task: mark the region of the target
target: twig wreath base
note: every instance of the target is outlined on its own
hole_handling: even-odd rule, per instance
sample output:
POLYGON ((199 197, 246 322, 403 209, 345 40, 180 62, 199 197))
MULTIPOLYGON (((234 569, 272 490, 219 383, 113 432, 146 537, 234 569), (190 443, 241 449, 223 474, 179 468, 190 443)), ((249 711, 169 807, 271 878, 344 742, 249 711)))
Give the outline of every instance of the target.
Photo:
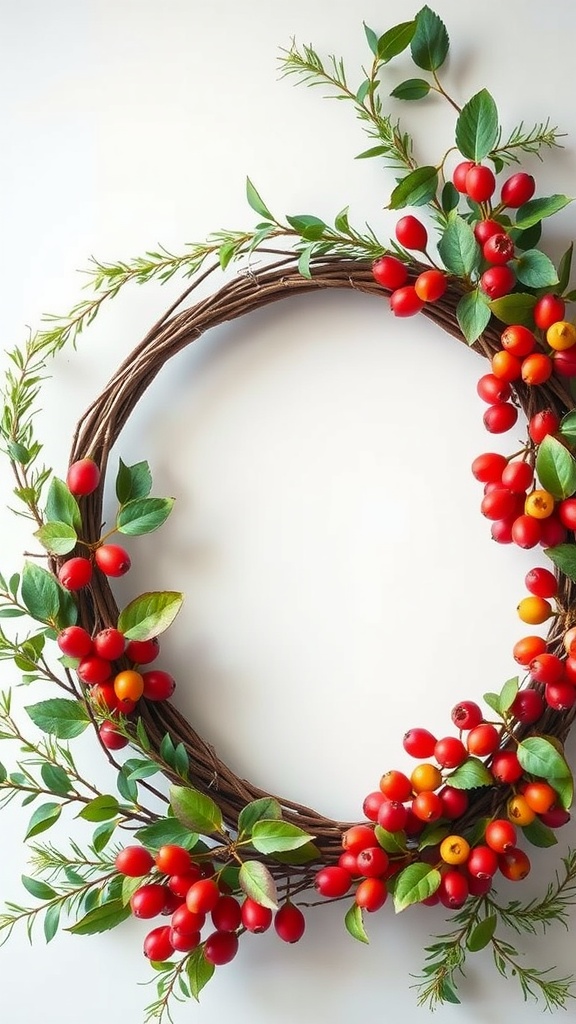
POLYGON ((419 1004, 458 1003, 457 982, 468 954, 490 946, 498 973, 518 979, 523 997, 541 997, 547 1009, 566 1005, 573 981, 521 964, 516 949, 497 932, 497 925, 532 934, 565 917, 576 900, 576 852, 570 851, 540 901, 499 903, 491 886, 495 875, 519 882, 531 868, 522 840, 540 847, 556 845, 555 831, 570 819, 574 780, 563 749, 576 714, 576 326, 565 318, 566 305, 576 299, 569 287, 572 245, 556 266, 538 246, 542 222, 571 202, 563 194, 533 198, 537 183, 523 170, 503 180, 498 201, 496 175, 525 155, 558 145, 559 134, 548 122, 503 136, 495 100, 483 89, 461 107, 439 82, 450 41, 441 19, 425 5, 414 18, 379 35, 364 26, 372 64, 352 91, 341 61, 295 45, 281 57, 284 73, 328 88, 352 104, 373 145, 360 156, 382 158, 397 176, 388 207, 426 209, 440 235, 431 255, 425 223, 411 213, 397 221, 394 239, 384 245, 371 228, 354 229, 344 208, 331 226, 313 215, 274 217, 249 179, 246 199, 261 220, 251 232, 217 232, 179 257, 163 251, 127 263, 94 265, 95 296, 9 354, 0 435, 16 482, 15 495, 31 522, 49 568, 30 557, 22 572, 0 579, 0 618, 32 618, 35 628, 14 638, 0 628, 0 658, 13 661, 25 683, 51 682, 67 695, 25 707, 43 739, 29 739, 12 715, 10 692, 0 695, 0 739, 16 742, 21 753, 14 772, 0 764, 0 806, 17 797, 35 806, 25 837, 31 843, 33 876, 23 876, 24 887, 39 903, 31 908, 8 904, 0 919, 0 935, 6 939, 20 921, 31 931, 40 917, 49 942, 66 915, 72 934, 88 935, 118 926, 129 916, 171 918, 145 935, 144 951, 158 973, 157 995, 145 1019, 169 1019, 173 1000, 197 996, 217 968, 233 959, 243 932, 275 931, 287 943, 304 934, 307 893, 315 889, 315 903, 346 899, 345 926, 354 939, 367 943, 363 914, 381 908, 390 896, 396 910, 439 902, 453 913, 454 929, 429 946, 419 985, 419 1004), (456 734, 438 739, 421 727, 407 731, 403 749, 420 762, 410 776, 390 768, 363 803, 363 820, 343 823, 285 797, 269 794, 236 774, 171 701, 173 679, 164 671, 146 670, 158 654, 158 639, 181 608, 182 594, 149 591, 119 610, 110 580, 129 571, 130 557, 110 537, 151 533, 167 519, 173 499, 152 499, 149 464, 120 465, 115 481, 119 509, 111 528, 103 524, 104 489, 112 450, 131 414, 165 364, 206 333, 274 303, 330 289, 351 290, 388 304, 395 316, 422 315, 490 362, 478 385, 487 431, 500 434, 513 427, 521 409, 529 423, 526 445, 509 458, 488 451, 471 468, 484 490, 481 506, 495 540, 531 549, 541 544, 553 570, 538 565, 525 577, 529 596, 519 604, 520 621, 535 627, 552 622, 547 635, 522 637, 512 653, 524 672, 483 697, 491 715, 469 700, 451 711, 456 734), (86 329, 104 303, 130 282, 167 281, 177 273, 193 281, 135 348, 82 417, 72 439, 65 482, 37 463, 42 446, 33 433, 35 407, 49 359, 86 329), (384 111, 380 95, 388 63, 408 52, 421 75, 396 84, 391 96, 413 102, 437 94, 456 110, 455 144, 436 165, 418 165, 412 139, 384 111), (119 796, 99 791, 77 764, 68 742, 91 726, 112 766, 119 796), (80 805, 79 817, 95 826, 87 850, 72 838, 69 853, 39 839, 69 807, 80 805), (241 267, 221 288, 187 306, 197 287, 234 262, 241 267), (118 762, 114 752, 126 747, 130 756, 118 762), (119 847, 122 829, 133 841, 119 847))

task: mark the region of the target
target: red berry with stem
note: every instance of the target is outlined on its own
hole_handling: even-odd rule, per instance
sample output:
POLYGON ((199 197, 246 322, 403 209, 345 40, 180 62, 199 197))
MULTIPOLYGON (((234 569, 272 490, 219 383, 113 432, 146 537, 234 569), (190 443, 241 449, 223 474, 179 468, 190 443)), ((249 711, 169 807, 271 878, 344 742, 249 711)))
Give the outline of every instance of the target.
POLYGON ((376 878, 366 878, 358 884, 355 895, 355 904, 368 912, 374 912, 381 908, 387 900, 388 892, 386 884, 382 879, 376 878))
POLYGON ((525 493, 532 484, 534 477, 534 471, 532 466, 527 461, 510 461, 502 472, 502 483, 505 487, 518 494, 525 493))
POLYGON ((125 575, 129 570, 131 566, 131 560, 129 554, 123 547, 113 544, 102 544, 96 550, 94 556, 95 563, 102 572, 107 576, 116 578, 125 575))
POLYGON ((433 756, 435 746, 437 741, 435 736, 429 730, 420 727, 416 727, 407 731, 403 737, 403 748, 409 755, 417 759, 421 759, 433 756))
POLYGON ((381 777, 379 787, 381 791, 389 800, 402 801, 409 799, 412 793, 412 785, 410 780, 406 774, 397 770, 390 770, 381 777))
POLYGON ((481 203, 487 201, 493 195, 496 185, 496 180, 494 174, 490 168, 484 165, 473 164, 466 173, 465 180, 465 191, 468 196, 476 202, 481 203))
POLYGON ((523 773, 522 767, 515 752, 511 750, 504 750, 495 752, 490 766, 492 774, 497 781, 503 784, 512 785, 522 777, 523 773))
POLYGON ((132 894, 130 901, 130 905, 133 915, 140 918, 149 919, 157 916, 162 913, 166 900, 166 889, 162 884, 156 883, 151 883, 140 887, 132 894))
POLYGON ((533 176, 523 172, 517 172, 503 182, 500 195, 501 201, 505 206, 513 208, 518 208, 531 199, 535 191, 535 180, 533 176))
POLYGON ((508 401, 512 393, 509 382, 505 381, 491 373, 482 376, 479 380, 477 386, 477 393, 482 400, 489 404, 494 404, 508 401))
POLYGON ((505 265, 501 266, 493 265, 480 276, 480 287, 488 296, 492 300, 505 296, 511 292, 516 282, 516 277, 514 272, 509 266, 505 265))
POLYGON ((84 628, 74 625, 66 628, 59 632, 57 638, 57 644, 63 654, 72 658, 81 658, 85 657, 91 653, 93 649, 93 642, 89 633, 84 628))
POLYGON ((349 890, 352 884, 352 876, 346 869, 338 865, 329 865, 320 869, 316 874, 314 878, 314 885, 317 891, 323 896, 327 898, 337 898, 346 894, 349 890))
POLYGON ((428 234, 425 226, 420 220, 412 215, 406 215, 397 222, 395 229, 396 240, 406 249, 420 251, 425 251, 428 241, 428 234))
POLYGON ((496 482, 500 482, 503 471, 507 464, 507 459, 502 455, 498 453, 483 453, 474 459, 471 467, 473 476, 481 483, 496 482))
POLYGON ((116 750, 121 749, 128 745, 129 740, 124 736, 113 722, 106 721, 99 727, 99 736, 103 744, 107 749, 116 750))
POLYGON ((501 340, 502 348, 508 352, 518 357, 522 358, 532 352, 536 345, 536 338, 532 331, 522 325, 513 324, 506 327, 501 336, 501 340))
POLYGON ((523 724, 532 724, 540 719, 544 711, 545 704, 540 692, 532 688, 527 688, 519 691, 514 700, 509 710, 511 715, 519 722, 523 724))
POLYGON ((397 258, 393 256, 385 255, 376 260, 372 265, 372 274, 377 283, 388 290, 392 291, 405 285, 408 279, 408 271, 406 265, 397 258))
POLYGON ((89 685, 103 683, 110 679, 112 674, 112 667, 109 661, 94 654, 91 654, 81 660, 78 666, 77 671, 79 677, 85 684, 89 685))
POLYGON ((479 878, 490 878, 495 874, 498 868, 498 857, 494 850, 487 845, 481 845, 471 849, 466 865, 467 870, 470 875, 479 878))
POLYGON ((424 303, 419 297, 415 289, 414 285, 405 285, 405 286, 395 289, 390 296, 390 308, 396 317, 406 317, 414 315, 422 310, 424 303))
POLYGON ((379 877, 383 875, 388 867, 389 859, 387 854, 381 846, 373 846, 360 851, 357 857, 357 865, 359 873, 364 877, 379 877))
POLYGON ((152 961, 157 962, 162 962, 168 960, 172 956, 174 949, 170 940, 170 926, 165 925, 154 929, 148 933, 144 940, 143 952, 146 957, 152 961))
POLYGON ((129 877, 141 877, 149 873, 154 868, 154 860, 152 855, 145 847, 138 845, 133 845, 124 848, 117 853, 115 860, 115 867, 119 873, 129 877))
POLYGON ((186 875, 192 870, 193 864, 191 856, 188 850, 181 846, 176 844, 166 844, 160 847, 155 857, 155 863, 158 870, 162 873, 169 875, 186 875))
POLYGON ((493 235, 501 233, 503 229, 501 224, 496 221, 489 219, 485 219, 476 222, 473 229, 475 238, 479 245, 483 246, 489 238, 493 235))
POLYGON ((461 193, 466 193, 466 174, 475 166, 474 161, 466 160, 458 163, 454 169, 452 176, 452 181, 456 189, 461 193))
POLYGON ((117 660, 123 655, 126 643, 124 635, 117 629, 113 627, 109 627, 98 632, 94 638, 94 649, 96 654, 100 657, 112 661, 117 660))
POLYGON ((395 832, 403 830, 407 822, 408 812, 406 806, 402 803, 396 800, 390 800, 384 797, 384 801, 379 810, 377 820, 380 826, 390 832, 395 832))
POLYGON ((553 435, 558 431, 560 424, 560 418, 549 408, 540 411, 532 416, 529 421, 528 430, 531 440, 536 444, 540 444, 546 436, 553 435))
POLYGON ((509 849, 516 847, 517 831, 513 823, 506 819, 494 819, 487 824, 485 832, 485 839, 487 846, 497 854, 505 853, 509 849))
POLYGON ((238 937, 234 931, 219 931, 217 930, 207 937, 204 946, 204 959, 215 966, 220 966, 230 962, 236 955, 238 951, 239 943, 238 937))
POLYGON ((129 640, 126 645, 125 653, 127 658, 136 664, 143 665, 151 663, 159 656, 160 646, 158 638, 154 637, 146 640, 129 640))
POLYGON ((174 679, 169 673, 158 670, 150 670, 141 674, 144 685, 143 695, 147 700, 154 701, 160 701, 169 699, 172 695, 175 689, 176 684, 174 679))
POLYGON ((435 746, 433 756, 440 766, 444 768, 457 768, 467 758, 468 753, 466 748, 460 739, 454 736, 448 736, 438 740, 435 746))
POLYGON ((469 730, 480 724, 483 720, 484 716, 481 709, 478 704, 472 701, 461 701, 452 708, 451 715, 451 720, 456 727, 461 730, 469 730))
POLYGON ((504 877, 511 881, 523 880, 528 874, 531 868, 531 863, 527 854, 522 850, 516 847, 512 847, 498 857, 499 870, 504 877))
POLYGON ((261 933, 267 930, 272 923, 273 915, 272 910, 263 906, 252 899, 247 897, 242 904, 241 909, 241 917, 243 926, 250 932, 255 933, 261 933))
POLYGON ((66 478, 66 483, 69 490, 74 496, 85 496, 94 492, 98 486, 100 479, 100 470, 96 463, 91 458, 85 458, 75 462, 69 466, 66 478))
POLYGON ((533 310, 533 317, 535 325, 542 330, 546 331, 553 324, 564 319, 565 313, 565 303, 563 299, 552 293, 546 293, 537 300, 533 310))
POLYGON ((226 894, 221 896, 210 914, 215 928, 220 931, 234 932, 241 926, 241 909, 240 904, 234 896, 226 894))
POLYGON ((522 548, 527 549, 534 547, 539 543, 542 535, 542 525, 543 521, 524 514, 517 517, 512 526, 512 538, 515 544, 522 548))
POLYGON ((305 930, 305 919, 301 910, 290 902, 287 902, 279 908, 274 917, 274 927, 276 932, 281 939, 288 943, 294 943, 300 940, 305 930))
POLYGON ((69 559, 61 565, 57 573, 59 581, 64 588, 71 591, 75 591, 81 589, 89 584, 92 577, 92 564, 90 560, 86 558, 78 556, 69 559))
POLYGON ((446 274, 437 268, 421 272, 414 282, 414 288, 418 298, 425 302, 436 302, 445 293, 448 283, 446 274))
POLYGON ((491 235, 483 245, 483 255, 486 260, 494 265, 504 265, 514 257, 514 244, 510 236, 503 232, 491 235))

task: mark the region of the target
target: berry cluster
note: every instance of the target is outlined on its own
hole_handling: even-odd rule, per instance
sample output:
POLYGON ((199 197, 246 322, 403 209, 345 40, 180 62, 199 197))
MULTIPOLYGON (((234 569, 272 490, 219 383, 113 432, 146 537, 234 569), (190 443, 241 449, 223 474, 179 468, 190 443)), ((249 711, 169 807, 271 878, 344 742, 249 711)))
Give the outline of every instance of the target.
POLYGON ((204 959, 215 967, 230 962, 238 952, 240 935, 245 932, 263 933, 273 925, 276 933, 284 942, 295 943, 301 938, 305 929, 305 919, 301 910, 288 899, 275 911, 247 896, 237 899, 223 876, 216 871, 213 861, 208 856, 193 858, 188 850, 176 844, 165 844, 154 855, 143 845, 134 845, 123 848, 114 859, 118 873, 137 882, 130 895, 130 908, 135 917, 149 920, 162 915, 170 918, 169 923, 155 927, 144 938, 143 949, 145 956, 156 962, 166 961, 176 953, 189 953, 201 947, 204 959))

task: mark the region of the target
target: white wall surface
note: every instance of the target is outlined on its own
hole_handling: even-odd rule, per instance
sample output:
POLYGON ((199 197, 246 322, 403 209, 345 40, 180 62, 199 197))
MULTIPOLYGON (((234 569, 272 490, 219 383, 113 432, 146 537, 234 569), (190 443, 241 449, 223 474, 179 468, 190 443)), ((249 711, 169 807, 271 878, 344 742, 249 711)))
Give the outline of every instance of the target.
MULTIPOLYGON (((186 591, 186 608, 163 642, 163 663, 178 678, 178 705, 241 775, 340 818, 358 817, 363 797, 389 767, 408 768, 400 737, 412 724, 450 733, 449 710, 458 699, 477 699, 515 673, 510 647, 524 631, 514 612, 535 555, 493 545, 468 466, 479 451, 517 443, 486 436, 474 387, 483 362, 423 320, 394 321, 384 305, 352 294, 329 294, 283 304, 205 338, 167 369, 138 407, 117 450, 126 463, 149 459, 157 493, 176 495, 176 509, 165 531, 132 544, 134 567, 118 589, 121 597, 163 587, 186 591)), ((248 174, 274 211, 331 218, 346 204, 356 225, 368 220, 385 240, 394 221, 382 211, 394 182, 376 161, 353 161, 368 144, 349 107, 279 79, 277 55, 293 38, 344 57, 352 78, 367 55, 362 20, 380 33, 419 9, 403 0, 380 2, 228 0, 83 0, 7 0, 1 5, 0 60, 2 349, 22 340, 44 313, 65 312, 79 299, 89 257, 115 261, 163 245, 173 252, 219 228, 250 228, 256 219, 243 198, 248 174)), ((411 984, 430 933, 444 930, 444 912, 419 907, 395 919, 390 908, 369 919, 370 946, 356 944, 343 929, 341 908, 326 907, 311 913, 303 942, 287 948, 271 935, 243 941, 239 956, 212 981, 196 1004, 175 1009, 174 1022, 280 1024, 388 1019, 423 1020, 411 984)), ((573 192, 576 137, 572 65, 576 12, 570 3, 486 0, 474 9, 455 0, 435 0, 453 41, 445 81, 462 101, 485 86, 497 99, 505 129, 550 119, 568 133, 565 148, 524 165, 537 176, 539 193, 573 192)), ((31 949, 22 930, 0 951, 0 1003, 6 1024, 139 1023, 154 991, 139 984, 151 976, 141 953, 143 922, 130 922, 111 934, 85 939, 62 934, 45 948, 40 931, 31 949)), ((133 288, 101 315, 74 351, 62 353, 45 393, 41 426, 48 463, 63 476, 73 427, 84 408, 178 290, 133 288)), ((523 1002, 514 982, 501 981, 486 951, 473 957, 461 989, 463 1006, 438 1009, 437 1024, 539 1022, 542 1009, 523 1002)), ((416 137, 418 159, 434 163, 453 137, 450 109, 435 101, 397 109, 416 137)), ((29 813, 13 805, 3 816, 0 897, 19 901, 26 855, 21 840, 29 813)), ((15 571, 30 541, 25 526, 6 511, 12 482, 1 465, 2 572, 15 571)), ((561 930, 545 940, 519 940, 529 963, 576 970, 573 940, 561 930)), ((569 824, 554 851, 533 852, 533 872, 514 897, 541 894, 576 834, 569 824)), ((576 232, 571 208, 546 227, 546 249, 556 258, 576 232)), ((82 753, 93 777, 107 777, 95 746, 87 739, 82 753)), ((391 66, 391 84, 400 82, 405 61, 391 66)), ((3 666, 2 686, 18 680, 3 666)))

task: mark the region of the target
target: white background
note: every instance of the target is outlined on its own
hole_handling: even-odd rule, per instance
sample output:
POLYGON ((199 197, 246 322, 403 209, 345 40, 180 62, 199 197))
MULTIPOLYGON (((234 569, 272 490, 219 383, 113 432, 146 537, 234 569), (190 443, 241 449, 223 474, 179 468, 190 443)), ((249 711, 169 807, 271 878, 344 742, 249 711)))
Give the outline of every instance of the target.
MULTIPOLYGON (((510 646, 526 631, 515 614, 525 571, 542 557, 494 545, 478 509, 480 494, 468 468, 478 451, 519 447, 521 424, 506 438, 487 437, 474 385, 485 364, 421 318, 394 322, 383 302, 330 293, 283 304, 205 338, 168 368, 139 406, 117 447, 126 463, 149 459, 157 494, 174 494, 177 508, 163 532, 132 544, 134 567, 118 591, 123 601, 146 589, 182 589, 186 608, 163 641, 162 664, 178 678, 178 705, 237 771, 259 784, 344 819, 358 817, 363 797, 389 767, 409 768, 400 737, 413 724, 449 733, 451 705, 499 687, 514 671, 510 646)), ((369 145, 348 104, 325 102, 322 89, 307 90, 279 80, 277 56, 292 38, 345 58, 352 84, 360 81, 359 65, 369 60, 361 21, 380 33, 418 10, 405 2, 380 2, 225 0, 214 2, 3 0, 1 43, 2 348, 21 342, 45 313, 66 312, 79 298, 90 256, 115 262, 163 245, 174 252, 220 228, 251 228, 256 218, 243 199, 248 174, 277 214, 313 213, 328 220, 348 204, 353 224, 369 222, 385 242, 395 221, 383 211, 394 180, 377 162, 352 159, 369 145)), ((244 941, 239 955, 203 992, 200 1005, 175 1010, 175 1021, 259 1023, 328 1020, 338 1024, 382 1014, 421 1020, 410 985, 430 933, 444 929, 444 913, 418 908, 395 919, 390 908, 368 920, 371 945, 359 946, 344 932, 341 908, 326 907, 311 914, 303 942, 287 948, 271 935, 244 941)), ((497 99, 506 134, 518 121, 558 123, 567 133, 566 148, 524 165, 537 176, 539 194, 571 192, 575 169, 572 52, 576 15, 568 3, 543 7, 537 0, 486 0, 476 12, 452 0, 436 0, 453 42, 444 81, 461 103, 483 86, 497 99)), ((140 948, 145 926, 131 921, 112 934, 91 938, 58 937, 45 948, 40 929, 31 951, 22 928, 0 952, 3 1018, 11 1023, 139 1022, 153 994, 140 948)), ((179 289, 133 288, 106 311, 73 351, 62 353, 43 397, 40 429, 47 461, 62 477, 74 423, 114 369, 179 289)), ((439 1008, 436 1021, 499 1024, 521 1012, 526 1024, 541 1019, 538 1006, 523 1007, 515 984, 500 981, 486 952, 474 956, 461 987, 464 1006, 439 1008)), ((435 163, 453 138, 451 109, 432 98, 429 103, 393 108, 415 136, 418 161, 435 163)), ((1 898, 19 901, 26 854, 21 842, 30 811, 13 806, 3 816, 1 898)), ((2 465, 2 572, 15 571, 32 543, 25 526, 6 511, 12 482, 2 465)), ((529 880, 501 891, 526 898, 543 891, 575 833, 568 825, 555 851, 535 852, 529 880)), ((572 943, 562 931, 545 940, 519 940, 529 963, 576 969, 572 943)), ((546 226, 545 247, 556 259, 576 232, 573 209, 546 226)), ((88 773, 111 787, 94 744, 82 747, 88 773)), ((405 56, 390 66, 390 88, 414 72, 405 56)), ((17 681, 3 666, 2 686, 17 681)))

